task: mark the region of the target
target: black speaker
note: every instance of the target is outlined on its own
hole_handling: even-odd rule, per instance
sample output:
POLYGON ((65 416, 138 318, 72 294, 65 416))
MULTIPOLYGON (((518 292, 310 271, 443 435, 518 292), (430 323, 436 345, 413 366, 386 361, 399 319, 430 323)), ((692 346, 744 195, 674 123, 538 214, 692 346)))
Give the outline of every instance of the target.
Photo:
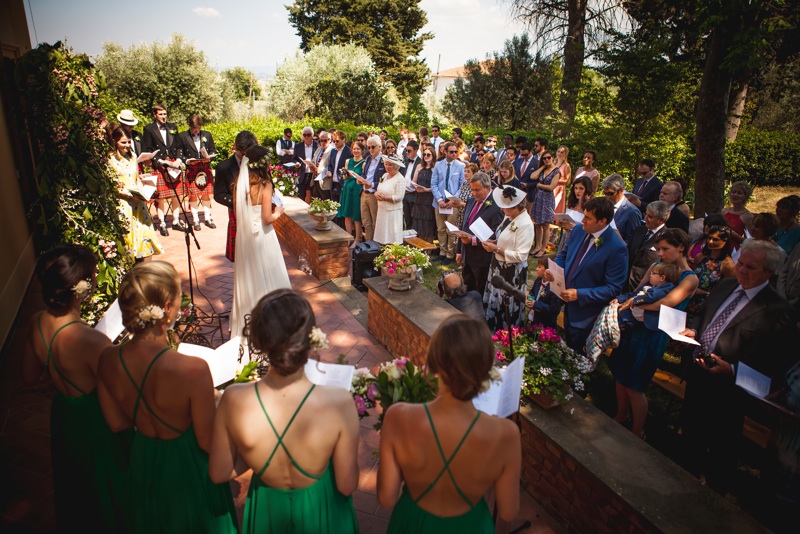
POLYGON ((366 288, 363 284, 363 279, 372 277, 376 277, 381 275, 380 271, 375 268, 374 261, 380 255, 381 249, 381 245, 373 241, 366 241, 358 244, 353 250, 352 259, 352 273, 351 284, 359 290, 365 290, 366 288))

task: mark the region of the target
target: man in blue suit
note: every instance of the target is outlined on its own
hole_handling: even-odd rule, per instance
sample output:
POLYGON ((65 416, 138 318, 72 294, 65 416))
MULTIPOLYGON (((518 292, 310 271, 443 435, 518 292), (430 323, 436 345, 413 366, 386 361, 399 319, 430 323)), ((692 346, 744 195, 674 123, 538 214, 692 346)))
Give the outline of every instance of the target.
POLYGON ((514 162, 515 173, 521 184, 520 188, 527 192, 526 200, 528 201, 528 212, 530 215, 536 193, 538 189, 536 186, 536 180, 531 180, 531 174, 537 169, 538 165, 536 157, 532 152, 532 148, 529 143, 524 142, 520 145, 519 156, 514 162))
POLYGON ((626 245, 630 242, 634 230, 643 224, 643 220, 640 210, 624 197, 624 179, 618 174, 612 174, 603 180, 601 187, 603 194, 613 205, 614 210, 613 221, 615 226, 626 245))
POLYGON ((352 155, 350 148, 345 144, 347 139, 346 133, 340 130, 332 130, 331 133, 334 145, 328 160, 328 169, 326 179, 323 183, 323 198, 324 198, 326 182, 330 179, 329 192, 329 198, 337 202, 339 201, 342 184, 342 177, 339 170, 345 168, 345 163, 352 155))
POLYGON ((635 180, 632 193, 638 198, 632 198, 631 202, 638 207, 643 216, 646 212, 646 208, 649 203, 659 200, 659 196, 663 183, 654 173, 655 161, 645 158, 640 161, 637 169, 641 177, 635 180))
MULTIPOLYGON (((567 345, 577 351, 583 353, 586 340, 601 310, 622 291, 626 281, 627 267, 627 248, 615 230, 609 227, 614 214, 613 207, 610 201, 604 198, 592 198, 584 205, 584 218, 582 223, 575 226, 565 245, 555 259, 556 264, 564 268, 566 289, 559 294, 560 298, 566 302, 564 323, 567 345)), ((544 275, 545 281, 552 281, 553 277, 549 270, 544 275)))
POLYGON ((455 260, 455 244, 456 238, 448 232, 445 223, 447 221, 454 225, 457 220, 452 203, 448 200, 448 196, 457 196, 464 181, 464 171, 465 165, 457 159, 458 151, 455 144, 448 142, 445 146, 445 158, 435 164, 431 179, 431 189, 434 197, 433 202, 437 227, 437 234, 439 243, 440 257, 445 264, 455 260))
POLYGON ((361 216, 365 240, 372 241, 374 234, 374 227, 377 216, 377 199, 375 199, 374 194, 381 178, 386 172, 383 162, 381 149, 382 145, 381 138, 377 135, 373 135, 367 139, 366 145, 367 145, 368 154, 365 159, 363 178, 357 178, 358 183, 364 187, 361 196, 361 216))

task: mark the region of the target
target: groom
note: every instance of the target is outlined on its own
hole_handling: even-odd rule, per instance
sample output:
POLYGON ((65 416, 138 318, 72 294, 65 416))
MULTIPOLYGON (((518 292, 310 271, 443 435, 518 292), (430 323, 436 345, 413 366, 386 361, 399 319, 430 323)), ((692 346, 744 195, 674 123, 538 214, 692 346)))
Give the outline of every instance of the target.
POLYGON ((257 144, 257 140, 254 134, 244 129, 235 138, 233 155, 218 165, 215 171, 215 179, 214 198, 216 202, 228 207, 229 218, 225 256, 229 261, 234 262, 236 227, 235 211, 233 207, 233 195, 234 185, 238 176, 242 159, 249 148, 257 144))

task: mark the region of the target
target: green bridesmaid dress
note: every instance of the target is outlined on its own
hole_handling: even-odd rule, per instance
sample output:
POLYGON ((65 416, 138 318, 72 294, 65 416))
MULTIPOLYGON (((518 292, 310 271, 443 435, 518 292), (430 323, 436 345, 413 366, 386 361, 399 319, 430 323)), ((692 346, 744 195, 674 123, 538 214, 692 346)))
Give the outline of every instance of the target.
POLYGON ((59 531, 79 530, 85 532, 124 532, 126 528, 127 510, 125 502, 125 476, 130 446, 133 436, 133 430, 113 434, 107 424, 101 410, 96 390, 86 393, 74 384, 61 370, 52 356, 51 348, 56 337, 64 328, 81 321, 73 321, 62 326, 54 333, 48 345, 42 330, 40 314, 38 321, 40 335, 47 351, 47 367, 48 373, 51 362, 55 370, 78 396, 67 396, 58 391, 54 394, 51 410, 51 448, 56 518, 59 531))
POLYGON ((337 490, 332 461, 321 476, 316 476, 309 473, 297 464, 282 441, 315 386, 311 387, 281 434, 276 430, 261 400, 256 382, 255 387, 256 395, 269 424, 278 439, 275 447, 261 470, 252 477, 244 512, 244 533, 264 532, 321 534, 325 533, 340 534, 357 533, 359 529, 351 497, 346 497, 337 490), (283 448, 295 468, 306 477, 317 481, 307 488, 287 490, 272 488, 265 485, 260 478, 269 466, 279 447, 283 448))
POLYGON ((407 486, 404 487, 401 496, 393 510, 387 532, 388 534, 421 533, 450 534, 485 533, 494 533, 495 529, 489 509, 484 499, 480 499, 478 503, 473 504, 462 491, 457 484, 449 466, 458 452, 480 416, 481 412, 478 412, 450 458, 446 458, 427 407, 424 405, 444 466, 439 474, 422 494, 415 499, 410 495, 407 486), (426 511, 419 507, 418 503, 433 489, 446 471, 460 497, 472 508, 462 515, 451 517, 441 517, 426 511))
POLYGON ((132 520, 133 531, 144 533, 164 532, 171 533, 237 533, 237 524, 235 509, 229 484, 215 484, 209 479, 208 454, 200 448, 192 426, 182 431, 170 425, 156 414, 142 394, 146 378, 155 363, 170 347, 159 352, 149 365, 141 382, 138 386, 123 362, 121 345, 119 351, 120 362, 138 394, 132 418, 135 423, 141 401, 157 421, 178 435, 173 439, 156 439, 137 432, 133 442, 129 471, 129 497, 133 510, 132 520))

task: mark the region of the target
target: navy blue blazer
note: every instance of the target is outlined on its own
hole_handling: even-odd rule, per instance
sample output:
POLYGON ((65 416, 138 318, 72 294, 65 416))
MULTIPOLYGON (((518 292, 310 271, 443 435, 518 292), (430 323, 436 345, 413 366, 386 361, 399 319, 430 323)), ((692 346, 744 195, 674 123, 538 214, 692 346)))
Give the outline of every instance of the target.
POLYGON ((521 175, 522 164, 524 160, 518 157, 514 162, 515 173, 521 183, 526 185, 527 196, 526 197, 529 202, 533 201, 538 189, 536 180, 531 180, 531 175, 538 167, 537 159, 536 156, 532 156, 530 161, 527 166, 524 175, 521 175))
POLYGON ((629 243, 635 229, 643 224, 642 215, 638 208, 623 197, 622 204, 616 210, 614 217, 614 222, 625 244, 629 243))
MULTIPOLYGON (((577 268, 570 283, 567 288, 577 289, 578 297, 576 301, 566 303, 566 310, 570 324, 577 329, 590 329, 603 308, 620 293, 625 285, 627 273, 628 253, 625 245, 615 230, 609 226, 601 234, 602 243, 598 246, 590 246, 583 261, 577 268)), ((578 224, 573 229, 565 245, 555 259, 556 263, 563 268, 567 275, 587 234, 583 231, 583 224, 578 224)))
POLYGON ((338 167, 334 168, 338 151, 335 147, 332 150, 329 157, 328 166, 328 171, 331 172, 334 182, 341 184, 342 180, 338 173, 339 169, 344 168, 347 160, 352 157, 351 149, 345 144, 342 150, 342 155, 339 159, 338 167))
MULTIPOLYGON (((377 166, 373 178, 373 184, 371 188, 367 188, 373 190, 370 192, 374 193, 378 183, 380 183, 380 179, 386 172, 385 167, 383 163, 382 157, 379 156, 377 166)), ((374 159, 372 155, 368 155, 365 160, 362 177, 366 180, 368 179, 367 172, 373 160, 374 159)))
POLYGON ((643 177, 635 180, 633 190, 632 192, 638 196, 641 200, 640 206, 638 207, 642 215, 645 213, 647 205, 651 202, 659 200, 660 193, 661 189, 664 184, 655 174, 648 182, 645 188, 641 190, 641 185, 644 181, 643 177))

